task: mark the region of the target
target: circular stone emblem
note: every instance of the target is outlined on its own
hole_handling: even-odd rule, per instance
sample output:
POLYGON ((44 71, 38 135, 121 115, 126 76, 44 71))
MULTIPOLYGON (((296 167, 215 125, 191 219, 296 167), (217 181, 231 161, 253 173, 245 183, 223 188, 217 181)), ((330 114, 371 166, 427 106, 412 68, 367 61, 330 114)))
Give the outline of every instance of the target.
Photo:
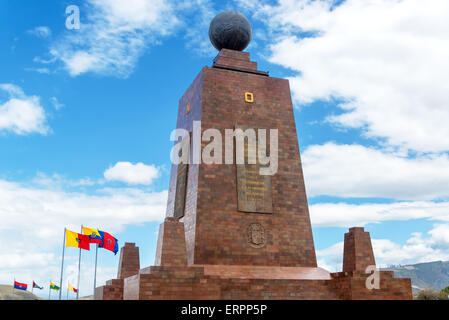
POLYGON ((266 245, 266 233, 264 228, 261 224, 257 223, 252 223, 248 225, 247 230, 247 240, 250 245, 251 246, 255 248, 260 248, 266 245))

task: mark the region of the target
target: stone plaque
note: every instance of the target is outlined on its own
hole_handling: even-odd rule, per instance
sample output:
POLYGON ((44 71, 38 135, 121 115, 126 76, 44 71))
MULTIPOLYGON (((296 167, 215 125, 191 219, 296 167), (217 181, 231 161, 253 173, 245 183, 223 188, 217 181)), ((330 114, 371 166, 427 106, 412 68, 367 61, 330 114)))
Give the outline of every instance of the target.
MULTIPOLYGON (((237 168, 237 182, 238 204, 238 211, 261 213, 273 213, 272 204, 272 188, 271 181, 272 177, 269 175, 260 175, 259 170, 262 167, 257 160, 257 146, 252 145, 248 145, 248 139, 244 140, 245 164, 236 164, 237 168), (256 164, 251 164, 247 162, 252 158, 251 154, 256 156, 256 164)), ((244 128, 240 127, 243 131, 249 127, 244 128)), ((258 129, 254 129, 256 133, 258 129)), ((235 149, 238 148, 236 144, 235 149)))
POLYGON ((188 164, 181 163, 178 164, 177 173, 176 192, 175 196, 174 213, 174 217, 179 218, 183 217, 184 215, 185 203, 187 184, 188 168, 188 164))

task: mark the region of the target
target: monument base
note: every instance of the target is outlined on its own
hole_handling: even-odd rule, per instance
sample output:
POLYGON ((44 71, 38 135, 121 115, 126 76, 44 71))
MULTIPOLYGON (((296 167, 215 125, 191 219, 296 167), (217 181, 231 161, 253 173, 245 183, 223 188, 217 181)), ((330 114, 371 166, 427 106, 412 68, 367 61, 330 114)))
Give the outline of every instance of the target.
MULTIPOLYGON (((104 287, 95 288, 95 300, 266 300, 412 300, 411 279, 395 278, 393 271, 378 271, 378 288, 369 289, 366 284, 372 274, 364 271, 366 266, 374 263, 369 234, 361 228, 353 228, 345 235, 344 272, 331 273, 321 268, 315 267, 250 266, 246 265, 187 265, 186 260, 184 229, 183 223, 175 218, 166 218, 160 229, 156 261, 157 265, 138 270, 134 275, 108 281, 104 287)), ((138 259, 138 248, 126 242, 120 253, 119 277, 127 273, 138 264, 129 260, 138 259), (132 249, 134 254, 128 254, 132 249)))
POLYGON ((95 288, 94 296, 94 300, 123 300, 123 296, 124 280, 122 279, 112 279, 107 281, 105 286, 103 286, 95 288))
POLYGON ((380 289, 366 289, 365 281, 369 275, 362 272, 350 272, 330 273, 320 268, 270 267, 237 266, 217 265, 194 265, 182 268, 171 266, 154 266, 143 269, 136 275, 124 279, 123 285, 110 283, 103 287, 96 290, 95 299, 108 300, 229 300, 374 300, 407 300, 412 298, 410 279, 393 278, 393 272, 385 271, 380 271, 380 289), (122 294, 117 294, 122 288, 122 294))

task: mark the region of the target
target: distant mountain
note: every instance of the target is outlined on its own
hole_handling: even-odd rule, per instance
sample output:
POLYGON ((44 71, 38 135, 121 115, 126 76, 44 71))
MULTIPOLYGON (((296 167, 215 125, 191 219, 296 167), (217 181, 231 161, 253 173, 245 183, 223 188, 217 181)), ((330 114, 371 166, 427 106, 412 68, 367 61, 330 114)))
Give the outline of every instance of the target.
POLYGON ((410 265, 398 266, 394 266, 387 268, 382 268, 382 270, 389 270, 394 271, 395 277, 402 278, 411 278, 413 290, 419 290, 427 288, 432 288, 436 290, 440 290, 448 286, 449 286, 449 261, 434 261, 436 262, 421 263, 410 265))
POLYGON ((25 291, 14 289, 13 291, 13 286, 9 285, 0 285, 0 300, 43 300, 29 291, 25 291))
POLYGON ((79 297, 79 300, 93 300, 93 295, 91 295, 89 296, 79 297))

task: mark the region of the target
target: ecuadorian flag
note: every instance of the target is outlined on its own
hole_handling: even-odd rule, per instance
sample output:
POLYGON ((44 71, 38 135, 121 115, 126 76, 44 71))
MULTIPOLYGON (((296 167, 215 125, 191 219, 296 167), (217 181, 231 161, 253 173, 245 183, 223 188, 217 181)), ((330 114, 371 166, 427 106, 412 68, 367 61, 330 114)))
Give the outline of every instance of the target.
POLYGON ((89 242, 91 243, 95 243, 101 245, 102 245, 102 243, 103 239, 100 233, 97 229, 87 228, 88 227, 83 227, 83 234, 88 236, 89 238, 89 242))

